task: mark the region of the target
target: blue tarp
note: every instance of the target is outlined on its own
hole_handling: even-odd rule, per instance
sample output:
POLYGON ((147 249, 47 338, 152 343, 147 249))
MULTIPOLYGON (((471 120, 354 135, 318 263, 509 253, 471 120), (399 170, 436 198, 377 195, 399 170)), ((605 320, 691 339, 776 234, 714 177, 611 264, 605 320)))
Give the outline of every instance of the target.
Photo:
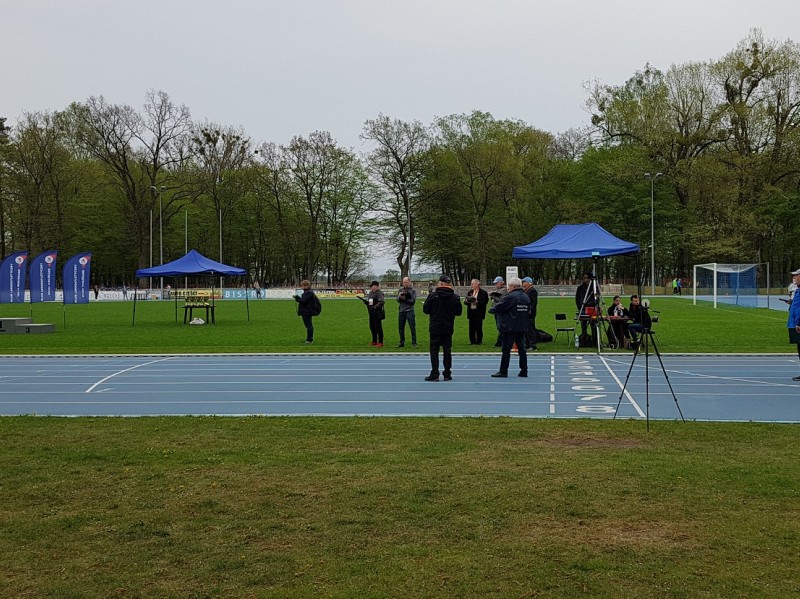
POLYGON ((135 276, 139 278, 171 276, 206 275, 241 276, 246 275, 246 270, 217 262, 207 258, 195 250, 191 250, 184 256, 171 262, 154 267, 137 270, 135 276))
POLYGON ((560 224, 555 226, 543 237, 527 245, 515 247, 512 253, 512 257, 518 259, 573 259, 622 255, 634 255, 640 252, 639 245, 621 240, 608 232, 596 223, 586 223, 584 224, 560 224))

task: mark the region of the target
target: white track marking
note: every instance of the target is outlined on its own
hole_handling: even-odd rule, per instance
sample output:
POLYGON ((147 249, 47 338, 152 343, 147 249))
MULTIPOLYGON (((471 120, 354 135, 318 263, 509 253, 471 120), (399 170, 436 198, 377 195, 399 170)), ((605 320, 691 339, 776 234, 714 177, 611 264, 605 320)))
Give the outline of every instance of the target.
MULTIPOLYGON (((623 390, 624 385, 616 375, 611 368, 607 362, 604 356, 600 355, 600 359, 603 364, 619 386, 620 390, 623 390)), ((647 417, 643 411, 626 388, 624 393, 640 417, 647 417)))
POLYGON ((91 386, 90 388, 85 391, 85 393, 89 393, 93 392, 95 388, 112 378, 119 375, 141 367, 156 363, 161 362, 172 359, 171 357, 161 359, 152 361, 137 365, 131 367, 114 373, 105 377, 91 386))

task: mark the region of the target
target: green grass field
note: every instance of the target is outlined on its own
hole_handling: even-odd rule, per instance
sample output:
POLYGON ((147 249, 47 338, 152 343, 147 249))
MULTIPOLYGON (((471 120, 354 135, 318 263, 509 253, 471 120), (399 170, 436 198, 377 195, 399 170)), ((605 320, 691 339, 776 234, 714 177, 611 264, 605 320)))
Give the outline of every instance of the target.
MULTIPOLYGON (((199 326, 183 325, 183 311, 180 303, 177 323, 174 302, 141 302, 137 304, 136 325, 132 326, 132 303, 100 302, 81 305, 37 304, 33 306, 34 322, 55 322, 58 332, 44 335, 3 335, 0 344, 0 354, 180 353, 345 352, 390 351, 399 342, 396 313, 390 303, 384 323, 386 348, 379 350, 368 347, 371 339, 365 309, 358 300, 323 300, 323 314, 315 320, 315 345, 304 346, 305 331, 293 302, 277 300, 250 302, 250 319, 248 323, 245 302, 232 300, 217 302, 217 325, 199 326)), ((731 307, 712 308, 709 302, 693 306, 689 300, 656 297, 651 308, 660 311, 661 320, 654 328, 662 352, 793 352, 793 346, 788 345, 785 312, 731 307)), ((454 352, 492 351, 496 333, 491 315, 484 323, 484 346, 469 346, 466 317, 458 318, 454 340, 454 352)), ((575 314, 572 298, 542 298, 539 303, 537 327, 555 333, 554 313, 575 314)), ((418 351, 426 351, 428 342, 428 320, 419 307, 417 311, 418 351)), ((0 316, 30 316, 30 305, 19 306, 1 304, 0 316)), ((575 351, 561 339, 558 343, 541 345, 543 351, 575 351)), ((413 351, 408 338, 405 351, 413 351)))
MULTIPOLYGON (((438 597, 781 598, 800 596, 797 559, 800 554, 800 451, 796 425, 658 422, 648 433, 641 421, 407 418, 224 418, 200 417, 76 418, 0 417, 0 597, 93 598, 121 597, 396 598, 438 597)), ((55 335, 0 335, 2 354, 71 354, 223 352, 391 352, 398 339, 393 312, 385 323, 387 348, 372 349, 364 308, 357 301, 329 300, 317 322, 316 344, 304 346, 304 329, 291 301, 251 302, 251 321, 247 323, 244 302, 219 302, 217 326, 188 326, 175 322, 174 303, 139 303, 136 327, 131 326, 131 304, 103 303, 68 307, 65 320, 61 305, 34 305, 34 320, 58 324, 55 335)), ((656 334, 663 352, 793 352, 786 340, 785 313, 693 305, 684 299, 656 298, 652 306, 661 312, 656 334)), ((554 312, 574 312, 572 300, 544 298, 540 303, 539 327, 554 332, 554 312)), ((465 319, 458 320, 455 351, 495 351, 492 320, 486 321, 486 345, 468 346, 465 319)), ((427 347, 427 320, 418 309, 419 352, 427 347)), ((29 310, 4 304, 0 316, 28 316, 29 310)), ((540 348, 575 351, 562 342, 540 348)))
POLYGON ((660 422, 647 433, 641 421, 403 418, 1 418, 0 596, 65 598, 150 597, 263 597, 412 598, 433 597, 784 598, 800 596, 797 560, 800 550, 800 451, 796 426, 660 422))

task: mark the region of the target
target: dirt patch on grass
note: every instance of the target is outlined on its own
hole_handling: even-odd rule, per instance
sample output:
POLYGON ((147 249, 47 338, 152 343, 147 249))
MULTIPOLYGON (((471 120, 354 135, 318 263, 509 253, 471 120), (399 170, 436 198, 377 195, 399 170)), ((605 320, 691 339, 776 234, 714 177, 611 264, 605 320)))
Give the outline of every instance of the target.
POLYGON ((637 449, 647 447, 647 443, 640 439, 612 437, 593 435, 578 435, 572 434, 565 436, 551 436, 534 440, 533 444, 537 446, 573 448, 599 448, 622 449, 637 449))
POLYGON ((552 542, 583 545, 598 548, 613 548, 646 549, 656 547, 661 549, 678 548, 691 548, 698 544, 698 533, 691 522, 675 522, 664 520, 650 522, 642 521, 625 521, 618 519, 575 518, 567 520, 561 519, 551 519, 531 521, 517 528, 518 534, 523 537, 541 539, 548 539, 552 542))

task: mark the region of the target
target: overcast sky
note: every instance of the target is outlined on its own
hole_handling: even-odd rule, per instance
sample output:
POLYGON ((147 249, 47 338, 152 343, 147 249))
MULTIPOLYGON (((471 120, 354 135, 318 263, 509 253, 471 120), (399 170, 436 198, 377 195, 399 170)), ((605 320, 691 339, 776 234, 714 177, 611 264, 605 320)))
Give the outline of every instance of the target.
POLYGON ((340 144, 364 152, 359 137, 364 121, 383 113, 390 117, 429 123, 437 116, 483 110, 499 118, 516 118, 553 133, 587 124, 585 82, 595 79, 607 84, 621 84, 647 63, 665 71, 672 64, 721 58, 757 26, 767 39, 798 39, 798 0, 673 0, 667 3, 642 0, 482 0, 214 0, 6 0, 0 4, 0 113, 12 125, 24 111, 62 110, 71 102, 102 95, 110 102, 142 107, 147 89, 165 90, 176 103, 188 105, 195 120, 242 127, 255 141, 286 143, 294 136, 327 129, 340 144))

